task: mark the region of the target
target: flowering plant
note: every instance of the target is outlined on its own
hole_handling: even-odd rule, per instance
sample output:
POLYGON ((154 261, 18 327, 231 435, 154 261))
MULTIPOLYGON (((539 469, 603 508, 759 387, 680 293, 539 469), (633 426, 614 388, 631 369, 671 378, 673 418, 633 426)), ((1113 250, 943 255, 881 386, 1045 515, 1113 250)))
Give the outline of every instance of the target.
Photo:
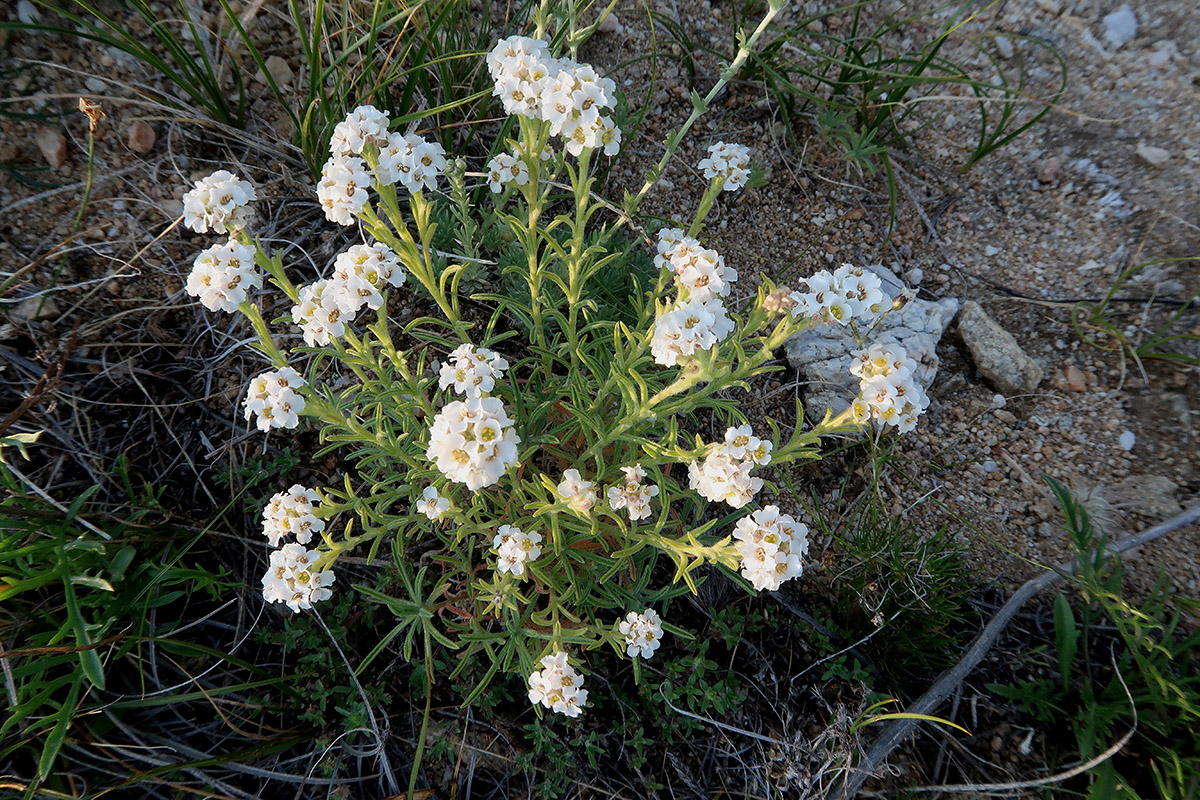
POLYGON ((326 449, 342 451, 349 469, 340 486, 291 488, 273 497, 263 513, 263 531, 274 551, 262 581, 264 597, 299 612, 332 595, 337 559, 353 549, 389 553, 407 597, 358 587, 396 612, 400 624, 381 646, 403 633, 407 655, 416 636, 483 657, 487 670, 469 701, 499 672, 519 673, 533 703, 576 717, 587 702, 577 652, 607 645, 622 657, 651 658, 670 627, 652 607, 697 585, 699 567, 712 564, 756 590, 775 589, 803 572, 808 529, 775 505, 753 506, 767 482, 761 468, 819 457, 820 438, 871 422, 910 428, 927 403, 898 344, 871 345, 854 361, 864 392, 847 411, 783 436, 774 422, 755 432, 729 393, 770 370, 779 347, 796 332, 816 324, 851 325, 862 341, 893 304, 873 274, 848 265, 807 279, 807 292, 793 292, 764 280, 737 314, 727 304, 739 272, 701 240, 705 217, 719 193, 744 186, 751 167, 747 147, 718 142, 698 167, 709 181, 688 228, 663 228, 654 243, 632 222, 639 194, 620 209, 594 194, 593 163, 621 148, 614 83, 585 65, 552 56, 547 42, 515 35, 498 43, 486 59, 499 100, 516 121, 515 133, 480 173, 465 173, 435 142, 389 130, 387 114, 363 105, 336 128, 316 195, 331 222, 359 226, 365 240, 337 256, 327 277, 296 285, 293 271, 249 236, 254 187, 225 171, 204 180, 185 199, 185 222, 198 231, 230 232, 230 240, 201 253, 186 286, 208 309, 245 314, 257 332, 256 346, 273 367, 251 380, 243 411, 264 432, 314 420, 326 449), (483 178, 493 202, 492 221, 509 235, 521 257, 500 276, 523 291, 476 293, 487 313, 464 315, 462 278, 474 260, 434 247, 438 205, 468 209, 466 177, 483 178), (608 242, 619 225, 631 226, 655 253, 656 276, 635 292, 632 324, 606 318, 594 296, 599 274, 623 255, 608 242), (389 298, 418 285, 437 314, 396 320, 389 298), (708 442, 686 430, 688 414, 712 413, 729 424, 722 441, 708 442), (735 524, 720 531, 711 503, 745 510, 735 524), (264 278, 291 302, 270 322, 262 313, 283 298, 263 292, 264 278), (439 189, 449 165, 450 193, 439 189))

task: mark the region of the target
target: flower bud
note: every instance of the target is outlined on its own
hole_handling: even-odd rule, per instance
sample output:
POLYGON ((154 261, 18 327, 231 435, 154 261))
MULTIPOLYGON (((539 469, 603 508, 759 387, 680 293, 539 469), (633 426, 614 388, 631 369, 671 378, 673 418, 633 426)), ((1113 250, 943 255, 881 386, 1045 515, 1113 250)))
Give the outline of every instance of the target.
POLYGON ((901 309, 914 299, 916 298, 918 290, 913 288, 904 288, 897 294, 893 300, 892 309, 897 310, 901 309))
POLYGON ((796 301, 790 297, 792 290, 786 286, 780 286, 767 296, 764 301, 764 308, 768 313, 775 314, 781 314, 790 309, 796 305, 796 301))

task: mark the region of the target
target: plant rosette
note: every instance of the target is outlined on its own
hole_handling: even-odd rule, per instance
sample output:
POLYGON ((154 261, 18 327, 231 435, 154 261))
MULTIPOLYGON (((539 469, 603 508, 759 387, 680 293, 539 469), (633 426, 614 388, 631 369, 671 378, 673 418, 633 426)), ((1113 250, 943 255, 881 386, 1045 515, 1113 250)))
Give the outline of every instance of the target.
POLYGON ((481 655, 487 667, 468 702, 499 672, 518 673, 526 683, 532 703, 575 717, 587 703, 578 652, 607 645, 622 658, 652 658, 669 626, 653 608, 697 586, 702 564, 716 565, 751 590, 773 590, 802 574, 809 547, 806 527, 774 505, 756 506, 755 499, 768 485, 761 468, 820 458, 821 437, 873 426, 910 430, 928 403, 902 348, 894 342, 865 343, 880 319, 906 299, 886 297, 876 275, 850 265, 811 276, 798 292, 764 281, 740 314, 726 305, 739 273, 697 237, 718 193, 745 184, 750 151, 736 144, 715 144, 699 168, 709 180, 691 226, 658 231, 653 282, 635 291, 636 324, 606 319, 594 297, 599 272, 626 254, 605 244, 629 215, 601 224, 596 215, 617 209, 593 193, 592 161, 619 151, 615 85, 586 65, 552 56, 547 42, 518 36, 500 41, 486 58, 498 99, 515 119, 514 138, 500 144, 476 188, 493 198, 487 224, 498 225, 521 255, 496 278, 522 291, 476 293, 473 298, 491 310, 483 321, 463 318, 459 282, 472 259, 439 252, 433 245, 438 204, 473 207, 461 172, 447 194, 438 190, 447 161, 440 144, 391 130, 387 114, 364 105, 336 127, 316 196, 331 222, 358 226, 366 239, 337 256, 327 276, 296 286, 280 259, 249 236, 255 187, 224 170, 204 179, 185 198, 185 223, 197 231, 228 232, 230 239, 198 255, 186 289, 212 311, 241 313, 249 320, 271 369, 252 379, 242 410, 264 433, 313 421, 326 451, 340 451, 348 467, 340 486, 294 487, 273 497, 263 513, 263 532, 273 550, 262 582, 264 598, 299 612, 332 596, 338 557, 360 547, 374 560, 384 548, 408 597, 358 588, 396 613, 408 656, 416 633, 463 654, 459 668, 481 655), (863 391, 849 411, 784 437, 772 421, 769 432, 751 430, 729 390, 747 390, 751 379, 777 369, 773 355, 790 336, 813 325, 848 325, 863 346, 853 366, 863 391), (438 312, 413 320, 390 317, 388 296, 415 286, 438 312), (684 429, 690 414, 714 414, 730 424, 721 442, 708 442, 684 429), (710 505, 723 503, 743 514, 730 530, 718 531, 710 505), (290 310, 268 322, 261 309, 279 304, 270 287, 289 298, 290 310))

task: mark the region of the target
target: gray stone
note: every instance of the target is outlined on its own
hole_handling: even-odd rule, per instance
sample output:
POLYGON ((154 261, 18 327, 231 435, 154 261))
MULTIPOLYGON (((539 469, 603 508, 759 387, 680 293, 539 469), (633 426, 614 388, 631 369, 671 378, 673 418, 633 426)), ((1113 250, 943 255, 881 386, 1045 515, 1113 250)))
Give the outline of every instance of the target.
POLYGON ((28 323, 57 316, 59 312, 58 306, 52 297, 44 296, 35 296, 24 299, 9 308, 8 317, 11 322, 17 325, 27 325, 28 323))
POLYGON ((597 31, 601 33, 618 34, 622 33, 624 29, 623 25, 615 12, 609 12, 601 21, 597 27, 597 31))
POLYGON ((1178 485, 1165 477, 1150 475, 1133 475, 1106 489, 1105 496, 1111 505, 1119 510, 1157 519, 1167 519, 1183 510, 1177 497, 1178 485))
MULTIPOLYGON (((821 324, 794 336, 784 345, 789 364, 801 374, 807 383, 805 412, 810 418, 820 419, 829 407, 835 415, 846 409, 858 394, 858 379, 849 373, 853 351, 859 347, 849 328, 834 324, 821 324)), ((926 390, 933 384, 939 364, 935 348, 960 306, 956 297, 933 301, 917 297, 901 309, 890 312, 866 342, 897 341, 918 365, 914 372, 915 377, 926 390)), ((894 297, 905 288, 903 283, 890 269, 877 265, 864 267, 878 275, 887 294, 894 297)))
POLYGON ((1147 145, 1143 143, 1138 145, 1135 152, 1138 157, 1148 164, 1155 166, 1164 166, 1170 159, 1170 152, 1163 148, 1147 145))
POLYGON ((1118 49, 1130 41, 1136 36, 1138 25, 1135 13, 1127 2, 1103 18, 1104 31, 1103 36, 1106 43, 1112 49, 1118 49))
POLYGON ((965 302, 958 316, 958 329, 980 372, 1005 394, 1017 394, 1033 392, 1043 379, 1043 369, 1022 350, 1014 337, 994 320, 974 301, 965 302))

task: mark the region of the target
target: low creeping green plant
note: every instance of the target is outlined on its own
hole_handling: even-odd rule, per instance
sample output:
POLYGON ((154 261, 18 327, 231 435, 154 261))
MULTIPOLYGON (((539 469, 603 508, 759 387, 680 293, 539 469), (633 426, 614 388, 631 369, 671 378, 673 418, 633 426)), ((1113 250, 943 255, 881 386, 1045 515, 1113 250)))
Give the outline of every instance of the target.
MULTIPOLYGON (((500 41, 486 58, 496 94, 517 125, 484 173, 500 224, 523 255, 501 277, 525 284, 524 293, 476 293, 465 307, 460 289, 471 260, 433 247, 437 207, 456 202, 437 191, 447 160, 440 144, 390 130, 387 113, 362 105, 335 128, 316 194, 331 222, 359 226, 367 240, 338 255, 330 277, 297 286, 291 269, 249 236, 254 186, 225 171, 203 180, 185 198, 184 223, 230 237, 198 256, 186 288, 210 309, 244 314, 257 334, 256 347, 273 367, 251 380, 244 412, 264 432, 314 420, 326 452, 341 451, 348 469, 340 486, 295 487, 272 498, 262 515, 272 548, 263 597, 299 612, 333 595, 337 560, 352 549, 392 559, 398 576, 391 591, 357 588, 392 611, 399 622, 367 659, 398 641, 408 659, 416 645, 429 664, 434 642, 485 668, 467 703, 501 673, 520 674, 532 703, 575 717, 587 702, 577 652, 605 647, 635 659, 651 657, 669 625, 652 606, 698 585, 698 567, 713 564, 755 590, 775 589, 802 573, 808 529, 777 506, 750 507, 765 483, 758 468, 820 458, 820 438, 873 424, 911 430, 928 402, 901 347, 893 343, 864 344, 879 319, 906 299, 886 297, 877 276, 849 265, 808 278, 804 293, 764 281, 739 315, 724 305, 738 273, 696 238, 719 192, 744 184, 750 168, 748 148, 718 142, 698 167, 709 180, 689 227, 659 230, 654 281, 637 287, 632 325, 601 313, 593 292, 598 275, 624 255, 609 244, 618 226, 598 223, 605 212, 628 224, 630 217, 594 193, 593 165, 620 149, 621 132, 612 116, 616 86, 586 65, 552 55, 546 40, 515 36, 500 41), (847 410, 785 437, 772 420, 768 437, 754 433, 729 392, 774 369, 775 353, 790 336, 817 323, 852 327, 862 347, 852 371, 861 378, 862 394, 847 410), (430 313, 403 321, 391 317, 389 295, 415 283, 430 313), (684 429, 687 414, 714 414, 730 425, 723 441, 711 443, 684 429), (265 280, 287 297, 291 313, 272 320, 263 314, 279 297, 251 295, 265 280), (741 511, 723 519, 708 504, 721 502, 741 511)), ((642 194, 625 199, 632 212, 642 194)))

